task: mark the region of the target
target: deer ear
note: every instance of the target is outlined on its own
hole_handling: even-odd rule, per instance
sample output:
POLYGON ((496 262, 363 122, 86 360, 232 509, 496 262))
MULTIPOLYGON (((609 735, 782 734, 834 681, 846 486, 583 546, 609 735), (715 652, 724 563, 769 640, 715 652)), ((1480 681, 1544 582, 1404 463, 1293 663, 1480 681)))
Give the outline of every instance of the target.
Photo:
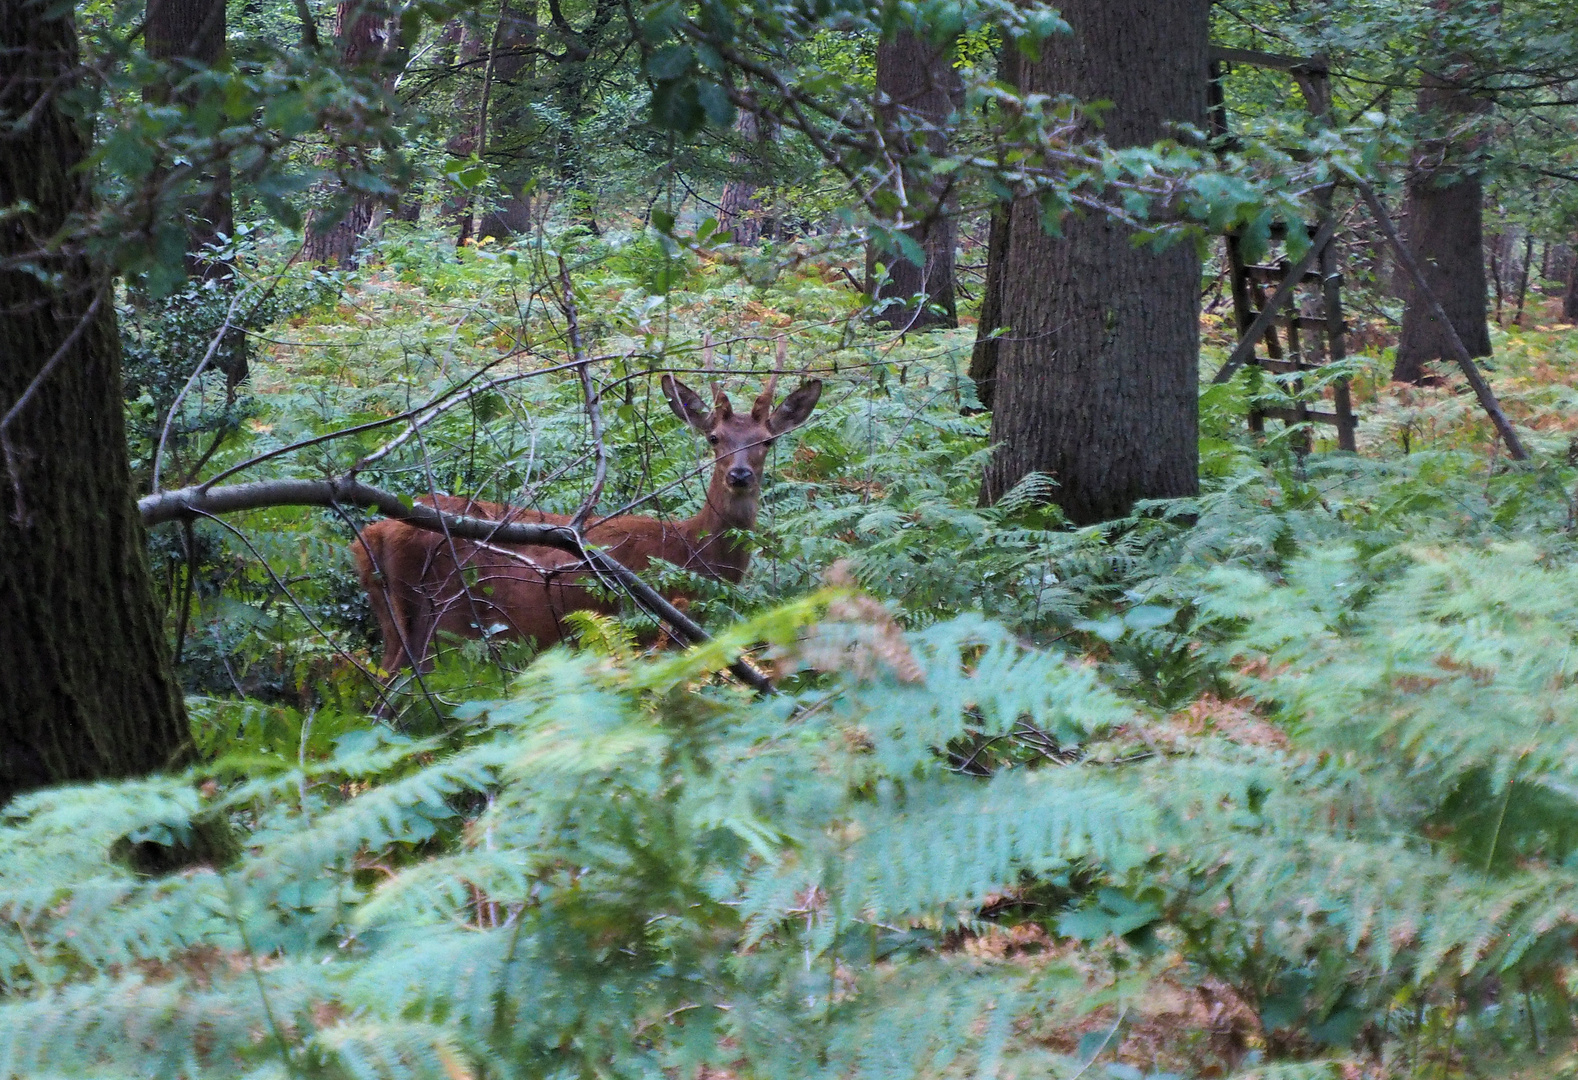
POLYGON ((801 385, 784 400, 772 414, 768 422, 768 428, 775 435, 799 426, 807 420, 816 406, 822 391, 822 381, 812 380, 801 385))
POLYGON ((706 406, 698 394, 690 388, 670 375, 666 374, 662 376, 661 383, 666 399, 675 415, 694 430, 704 434, 710 430, 711 409, 706 406))

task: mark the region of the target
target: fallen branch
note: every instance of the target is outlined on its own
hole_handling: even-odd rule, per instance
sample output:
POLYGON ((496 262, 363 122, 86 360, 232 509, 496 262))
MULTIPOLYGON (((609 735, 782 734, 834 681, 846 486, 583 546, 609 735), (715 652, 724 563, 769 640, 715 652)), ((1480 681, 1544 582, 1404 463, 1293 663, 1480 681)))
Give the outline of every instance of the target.
MULTIPOLYGON (((337 478, 324 480, 276 479, 204 489, 201 485, 151 494, 140 499, 137 507, 145 525, 273 507, 296 506, 350 507, 371 509, 412 526, 478 542, 545 546, 570 553, 585 563, 591 572, 613 578, 642 609, 669 626, 686 645, 698 645, 711 639, 705 630, 629 569, 600 550, 585 543, 579 532, 567 525, 505 521, 445 513, 353 479, 337 478)), ((743 682, 764 695, 774 692, 770 679, 742 657, 730 663, 730 670, 743 682)))

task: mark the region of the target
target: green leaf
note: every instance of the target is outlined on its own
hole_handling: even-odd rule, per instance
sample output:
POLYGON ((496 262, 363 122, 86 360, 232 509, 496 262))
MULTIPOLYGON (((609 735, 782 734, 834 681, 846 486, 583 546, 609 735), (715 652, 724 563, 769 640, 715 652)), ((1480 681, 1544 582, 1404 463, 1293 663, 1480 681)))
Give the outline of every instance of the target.
POLYGON ((676 44, 665 46, 648 57, 646 64, 647 74, 653 79, 659 81, 670 81, 680 79, 691 67, 696 56, 689 45, 676 44))

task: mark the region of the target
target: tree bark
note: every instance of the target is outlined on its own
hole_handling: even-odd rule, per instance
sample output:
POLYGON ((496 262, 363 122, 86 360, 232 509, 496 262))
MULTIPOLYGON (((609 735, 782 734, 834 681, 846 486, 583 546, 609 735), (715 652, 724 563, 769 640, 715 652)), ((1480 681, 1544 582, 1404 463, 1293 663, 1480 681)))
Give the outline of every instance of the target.
POLYGON ((20 792, 48 784, 141 775, 184 760, 189 734, 147 568, 144 531, 133 496, 122 417, 118 338, 109 279, 79 254, 35 254, 39 238, 56 237, 91 200, 90 175, 80 168, 89 150, 87 132, 65 109, 80 79, 72 8, 39 0, 0 0, 0 55, 6 56, 7 78, 0 82, 0 123, 7 131, 7 149, 0 157, 0 206, 31 205, 0 223, 0 420, 7 454, 0 487, 0 727, 0 805, 20 792), (16 265, 28 262, 49 272, 47 280, 16 265))
MULTIPOLYGON (((1567 284, 1563 304, 1563 317, 1569 323, 1578 322, 1578 254, 1569 261, 1567 284)), ((1578 251, 1578 241, 1573 245, 1578 251)))
MULTIPOLYGON (((999 345, 995 331, 1007 329, 1002 313, 1003 272, 1008 251, 1012 217, 1011 204, 1003 203, 993 208, 989 228, 987 261, 976 337, 968 373, 976 386, 978 399, 989 412, 994 404, 999 345)), ((1007 44, 998 53, 997 80, 1016 89, 1020 87, 1020 57, 1017 48, 1007 44)))
POLYGON ((506 19, 501 12, 502 30, 498 51, 493 61, 495 105, 490 109, 489 158, 504 191, 496 205, 481 215, 477 231, 478 238, 522 235, 532 230, 532 200, 526 189, 531 179, 530 171, 511 166, 516 155, 507 148, 510 140, 530 139, 531 116, 527 106, 537 74, 536 52, 539 43, 540 21, 538 0, 516 0, 508 5, 506 19))
POLYGON ((731 165, 739 169, 743 175, 725 182, 720 198, 719 229, 730 231, 734 243, 753 246, 760 242, 764 234, 765 210, 759 197, 760 184, 757 174, 761 167, 752 148, 762 143, 759 119, 754 113, 742 110, 737 117, 735 128, 748 147, 732 155, 731 165))
MULTIPOLYGON (((184 76, 183 62, 213 68, 224 56, 226 29, 226 6, 224 0, 147 0, 144 39, 149 58, 168 63, 172 81, 184 76)), ((189 247, 186 264, 191 275, 210 279, 230 276, 227 265, 203 258, 201 249, 234 234, 230 168, 227 160, 202 179, 203 198, 194 216, 188 222, 189 247)), ((148 88, 146 98, 162 103, 175 99, 186 106, 194 103, 190 95, 176 95, 170 83, 161 81, 148 88)))
POLYGON ((1525 233, 1525 241, 1519 282, 1515 323, 1519 328, 1523 327, 1533 256, 1534 236, 1531 230, 1525 233))
MULTIPOLYGON (((1410 250, 1422 266, 1431 289, 1473 358, 1491 355, 1484 262, 1483 184, 1469 162, 1478 142, 1451 131, 1485 108, 1485 103, 1451 80, 1428 74, 1418 97, 1418 111, 1426 122, 1440 125, 1444 134, 1420 144, 1407 183, 1407 241, 1410 250)), ((1418 383, 1428 378, 1427 363, 1452 357, 1443 328, 1437 325, 1427 302, 1410 286, 1405 286, 1403 320, 1392 378, 1397 381, 1418 383)))
POLYGON ((567 201, 570 219, 596 236, 603 235, 598 220, 598 194, 587 173, 586 148, 582 142, 582 124, 593 108, 593 99, 601 74, 591 63, 607 54, 608 38, 616 18, 626 10, 617 0, 595 0, 584 27, 578 28, 571 23, 559 0, 547 0, 549 22, 538 30, 556 51, 548 95, 563 119, 556 125, 553 143, 553 159, 558 176, 561 197, 567 201))
MULTIPOLYGON (((336 34, 342 66, 355 68, 378 63, 394 31, 385 5, 377 0, 340 0, 336 12, 336 34)), ((378 209, 373 199, 363 194, 353 199, 345 214, 333 223, 324 224, 321 214, 308 224, 303 255, 311 262, 331 262, 344 267, 354 266, 361 243, 373 227, 378 209)))
MULTIPOLYGON (((956 200, 948 180, 930 180, 906 165, 902 171, 907 206, 903 213, 909 225, 904 231, 918 244, 925 257, 920 265, 896 251, 868 252, 868 260, 882 259, 888 267, 888 278, 877 289, 876 300, 897 300, 878 316, 892 328, 906 330, 957 326, 955 299, 956 200), (917 305, 914 297, 926 298, 917 305)), ((962 84, 953 64, 953 49, 936 47, 912 32, 902 31, 878 46, 876 61, 877 114, 898 143, 894 153, 905 160, 921 149, 933 156, 946 155, 948 120, 962 102, 962 84)))
POLYGON ((984 408, 990 411, 993 407, 1000 340, 995 332, 1005 328, 1002 317, 1002 300, 1004 263, 1010 245, 1011 207, 1003 205, 993 209, 989 229, 987 265, 975 341, 969 368, 969 376, 975 384, 978 398, 984 408))
MULTIPOLYGON (((1177 244, 1159 253, 1133 243, 1131 230, 1103 217, 1069 216, 1059 238, 1045 233, 1036 201, 1019 199, 1010 210, 1010 233, 1003 261, 1001 322, 1013 331, 998 342, 992 432, 995 451, 983 481, 982 501, 993 502, 1031 471, 1049 473, 1060 485, 1053 497, 1075 523, 1091 523, 1123 515, 1138 499, 1186 496, 1198 492, 1198 322, 1200 261, 1192 244, 1177 244)), ((1020 65, 1023 90, 1114 102, 1105 115, 1104 135, 1115 146, 1147 145, 1172 135, 1171 121, 1206 127, 1209 0, 1182 0, 1162 6, 1138 0, 1073 0, 1059 6, 1073 33, 1048 38, 1041 60, 1020 65)))

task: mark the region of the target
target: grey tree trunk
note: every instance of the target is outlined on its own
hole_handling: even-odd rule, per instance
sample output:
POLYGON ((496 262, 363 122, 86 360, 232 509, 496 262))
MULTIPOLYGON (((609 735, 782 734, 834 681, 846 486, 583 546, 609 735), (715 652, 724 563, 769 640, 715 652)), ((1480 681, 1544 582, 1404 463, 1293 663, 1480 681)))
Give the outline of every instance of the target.
MULTIPOLYGON (((1133 243, 1130 229, 1099 216, 1070 216, 1058 238, 1044 232, 1037 203, 1022 199, 1012 206, 1001 278, 1001 324, 1012 329, 997 344, 992 433, 995 451, 984 478, 981 499, 992 503, 1030 472, 1047 472, 1060 484, 1053 498, 1076 524, 1121 517, 1138 499, 1186 496, 1197 492, 1199 258, 1191 244, 1177 244, 1160 253, 1133 243)), ((1049 38, 1040 61, 1023 63, 1019 84, 1028 91, 1112 101, 1103 134, 1115 146, 1147 145, 1175 134, 1170 123, 1184 120, 1204 129, 1207 118, 1209 0, 1182 0, 1160 5, 1140 0, 1072 0, 1059 6, 1073 33, 1049 38)))
MULTIPOLYGON (((931 182, 914 170, 904 169, 904 184, 909 206, 904 216, 912 224, 904 231, 917 243, 924 255, 921 265, 895 251, 868 251, 868 261, 883 260, 889 275, 877 290, 876 299, 900 301, 884 309, 879 318, 895 329, 920 329, 957 326, 955 299, 956 198, 948 181, 931 182)), ((950 47, 937 48, 915 34, 905 31, 878 46, 876 61, 877 112, 889 130, 902 129, 896 152, 906 157, 922 149, 935 157, 947 153, 949 119, 962 102, 962 86, 950 47)))
POLYGON ((89 151, 87 132, 64 108, 80 77, 72 7, 43 0, 0 0, 0 56, 6 57, 7 78, 0 80, 0 124, 8 132, 6 153, 0 154, 0 205, 32 204, 0 225, 0 418, 20 407, 4 433, 6 461, 0 468, 0 755, 0 805, 18 793, 47 784, 141 775, 182 761, 190 749, 186 722, 147 568, 144 533, 133 496, 123 424, 118 336, 108 278, 79 254, 38 253, 37 238, 55 236, 91 199, 88 173, 77 169, 89 151), (30 263, 50 273, 48 283, 18 265, 30 263), (62 360, 46 375, 43 370, 58 353, 62 360))
MULTIPOLYGON (((1428 75, 1417 104, 1422 117, 1443 129, 1441 137, 1425 140, 1417 150, 1406 186, 1407 245, 1421 264, 1430 287, 1472 357, 1490 356, 1483 230, 1483 187, 1479 176, 1465 165, 1477 142, 1453 132, 1487 105, 1445 78, 1428 75)), ((1428 303, 1408 284, 1401 291, 1405 306, 1392 379, 1416 384, 1428 377, 1427 363, 1451 357, 1444 330, 1430 314, 1428 303)))

